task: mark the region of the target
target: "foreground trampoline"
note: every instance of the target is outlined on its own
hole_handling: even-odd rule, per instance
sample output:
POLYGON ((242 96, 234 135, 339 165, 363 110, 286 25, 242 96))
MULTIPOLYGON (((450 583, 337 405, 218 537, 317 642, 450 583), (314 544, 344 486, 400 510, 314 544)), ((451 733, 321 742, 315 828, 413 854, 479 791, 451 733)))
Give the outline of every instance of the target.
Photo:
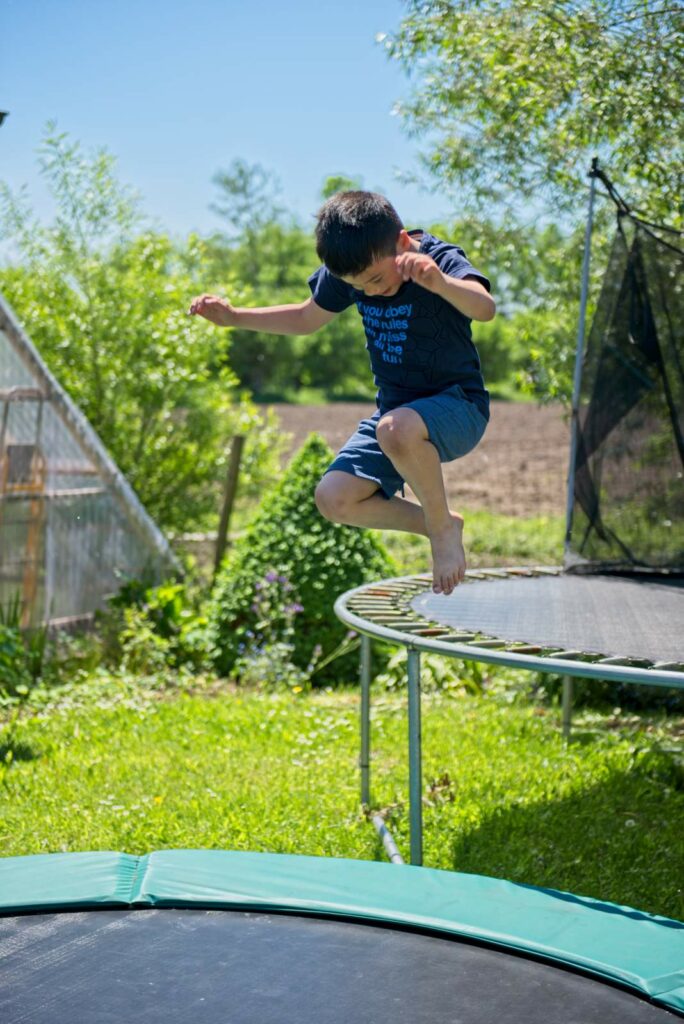
POLYGON ((346 1024, 350 1021, 426 1024, 489 1024, 500 1019, 516 1024, 663 1024, 684 1012, 684 924, 578 896, 472 875, 376 863, 280 855, 188 850, 156 852, 140 858, 111 852, 9 858, 0 862, 0 1015, 3 1024, 107 1024, 132 1020, 149 1024, 346 1024))

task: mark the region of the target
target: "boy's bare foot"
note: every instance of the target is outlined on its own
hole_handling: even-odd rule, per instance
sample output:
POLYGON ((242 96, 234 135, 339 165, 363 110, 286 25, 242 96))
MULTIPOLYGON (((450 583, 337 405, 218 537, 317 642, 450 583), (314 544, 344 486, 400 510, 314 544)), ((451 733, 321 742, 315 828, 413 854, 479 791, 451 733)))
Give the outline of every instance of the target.
POLYGON ((433 564, 433 592, 449 595, 464 577, 466 566, 465 552, 462 541, 463 527, 463 518, 456 513, 451 513, 451 522, 448 528, 430 536, 433 564))

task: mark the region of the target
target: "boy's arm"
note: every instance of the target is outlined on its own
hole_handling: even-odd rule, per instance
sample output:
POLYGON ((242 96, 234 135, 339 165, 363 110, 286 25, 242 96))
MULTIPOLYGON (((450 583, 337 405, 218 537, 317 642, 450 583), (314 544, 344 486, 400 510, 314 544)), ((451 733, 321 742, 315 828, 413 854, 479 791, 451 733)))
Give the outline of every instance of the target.
POLYGON ((488 321, 494 318, 496 310, 495 301, 481 282, 473 277, 456 278, 444 273, 429 255, 414 252, 410 252, 396 257, 397 266, 405 281, 411 279, 448 302, 470 319, 481 321, 488 321))
POLYGON ((268 307, 246 308, 235 308, 227 300, 215 295, 202 295, 192 300, 189 310, 189 315, 199 315, 219 326, 240 328, 274 334, 295 335, 305 335, 313 333, 335 318, 337 314, 324 309, 316 304, 311 297, 303 303, 268 307))
POLYGON ((488 321, 494 318, 496 311, 496 303, 481 281, 473 277, 455 278, 440 272, 443 281, 435 290, 440 296, 471 319, 479 321, 488 321))

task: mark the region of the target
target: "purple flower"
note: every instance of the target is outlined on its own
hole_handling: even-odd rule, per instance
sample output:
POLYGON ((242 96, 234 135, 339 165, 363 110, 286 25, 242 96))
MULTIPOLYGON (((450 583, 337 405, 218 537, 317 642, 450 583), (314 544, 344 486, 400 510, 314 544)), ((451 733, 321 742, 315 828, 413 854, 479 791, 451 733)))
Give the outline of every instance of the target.
POLYGON ((279 578, 277 574, 273 571, 269 571, 266 575, 265 580, 270 583, 275 582, 279 578))

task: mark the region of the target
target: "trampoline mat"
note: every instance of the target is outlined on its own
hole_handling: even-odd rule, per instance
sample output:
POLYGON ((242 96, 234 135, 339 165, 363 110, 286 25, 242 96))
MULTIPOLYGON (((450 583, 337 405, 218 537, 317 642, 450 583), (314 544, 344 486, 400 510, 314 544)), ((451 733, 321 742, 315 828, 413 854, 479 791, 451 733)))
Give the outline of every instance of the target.
POLYGON ((479 632, 507 641, 518 640, 546 647, 665 662, 684 661, 684 591, 681 587, 614 577, 560 575, 547 577, 529 577, 476 581, 459 586, 448 596, 426 592, 413 599, 411 606, 416 613, 440 624, 479 632))
POLYGON ((621 989, 577 973, 520 956, 431 935, 323 918, 215 910, 152 909, 27 915, 0 919, 0 1020, 5 1024, 118 1024, 130 1020, 146 1024, 345 1024, 357 1020, 369 1024, 491 1024, 496 1021, 554 1024, 626 1024, 674 1021, 674 1015, 621 989))

